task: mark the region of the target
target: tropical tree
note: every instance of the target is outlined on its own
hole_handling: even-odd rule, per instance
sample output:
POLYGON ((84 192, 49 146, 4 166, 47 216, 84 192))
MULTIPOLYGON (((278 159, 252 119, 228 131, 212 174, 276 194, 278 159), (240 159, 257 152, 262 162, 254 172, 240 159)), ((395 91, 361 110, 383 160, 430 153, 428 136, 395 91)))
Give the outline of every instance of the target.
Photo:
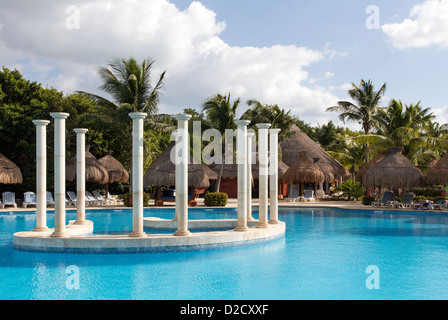
MULTIPOLYGON (((209 122, 210 126, 218 130, 223 134, 226 129, 234 129, 236 128, 235 124, 236 116, 240 102, 239 98, 231 102, 231 97, 230 92, 228 95, 224 95, 218 94, 206 100, 203 104, 203 112, 205 112, 206 117, 209 122)), ((225 162, 223 158, 215 187, 215 192, 219 192, 220 188, 221 179, 225 162)), ((224 138, 224 134, 222 137, 224 138)))
POLYGON ((279 134, 279 141, 284 140, 292 134, 289 129, 294 124, 296 120, 291 114, 291 110, 287 111, 285 109, 281 109, 277 104, 273 105, 263 104, 256 100, 253 99, 246 102, 250 108, 243 114, 242 119, 246 119, 251 121, 250 127, 258 123, 270 123, 272 128, 278 128, 282 130, 279 134))
POLYGON ((158 104, 160 100, 160 92, 163 87, 163 83, 166 71, 161 74, 155 86, 151 85, 151 71, 155 60, 147 58, 140 65, 134 57, 128 59, 122 58, 115 58, 105 67, 100 67, 98 71, 103 84, 98 88, 110 95, 110 99, 91 93, 79 91, 81 95, 88 97, 99 105, 96 111, 79 119, 81 123, 86 122, 96 128, 115 131, 117 136, 121 137, 123 145, 122 155, 123 162, 130 166, 131 139, 130 130, 130 119, 128 114, 132 112, 144 112, 149 114, 145 121, 145 133, 144 137, 145 143, 148 147, 145 151, 145 166, 146 168, 169 142, 166 135, 174 129, 171 116, 163 114, 158 114, 158 104), (147 130, 157 130, 148 134, 147 130), (162 139, 160 133, 164 135, 162 139))
MULTIPOLYGON (((384 83, 378 91, 376 91, 372 82, 370 81, 361 80, 359 87, 352 83, 352 89, 348 91, 350 97, 353 99, 354 103, 349 101, 339 101, 337 106, 327 108, 327 111, 336 112, 340 112, 339 119, 345 123, 349 121, 361 123, 363 131, 367 136, 375 126, 376 118, 381 100, 384 95, 386 88, 386 83, 384 83)), ((367 142, 365 146, 366 151, 365 160, 366 164, 369 160, 369 145, 367 142)))
POLYGON ((427 161, 432 151, 430 147, 435 145, 439 142, 435 137, 431 137, 428 133, 432 130, 427 127, 435 117, 433 113, 431 113, 429 108, 421 108, 420 102, 415 105, 411 104, 407 105, 398 100, 393 99, 387 108, 380 110, 377 116, 378 124, 377 134, 385 137, 377 143, 387 148, 387 147, 402 146, 404 154, 415 163, 427 161))

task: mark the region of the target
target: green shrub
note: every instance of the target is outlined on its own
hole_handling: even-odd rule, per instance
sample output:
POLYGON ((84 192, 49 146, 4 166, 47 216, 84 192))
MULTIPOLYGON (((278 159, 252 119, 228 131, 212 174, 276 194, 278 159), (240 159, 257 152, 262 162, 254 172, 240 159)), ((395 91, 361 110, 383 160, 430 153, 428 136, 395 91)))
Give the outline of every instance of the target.
POLYGON ((337 192, 342 191, 343 195, 343 196, 347 196, 350 201, 352 197, 358 199, 362 197, 365 191, 363 187, 362 187, 360 183, 353 180, 345 180, 334 190, 337 192))
MULTIPOLYGON (((127 193, 123 195, 124 206, 130 207, 133 205, 130 205, 130 199, 132 199, 133 194, 131 193, 127 193)), ((149 206, 149 202, 150 198, 149 194, 145 193, 143 193, 143 203, 144 207, 148 207, 149 206)))
POLYGON ((208 193, 204 195, 204 204, 207 206, 226 206, 227 204, 228 199, 228 195, 225 193, 208 193))
POLYGON ((375 199, 375 198, 368 196, 363 196, 362 199, 362 203, 365 205, 371 205, 372 203, 375 199))

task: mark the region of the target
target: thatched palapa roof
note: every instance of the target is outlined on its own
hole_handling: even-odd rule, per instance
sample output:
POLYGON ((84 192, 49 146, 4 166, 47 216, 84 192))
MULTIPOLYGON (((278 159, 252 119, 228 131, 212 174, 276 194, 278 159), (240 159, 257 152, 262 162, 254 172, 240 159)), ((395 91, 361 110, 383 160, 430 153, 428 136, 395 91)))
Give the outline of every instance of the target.
MULTIPOLYGON (((229 179, 233 180, 238 178, 238 166, 235 162, 234 164, 224 164, 222 176, 223 179, 229 179)), ((280 180, 289 167, 281 160, 278 163, 278 176, 280 180)), ((259 164, 258 160, 253 164, 251 165, 252 175, 253 179, 259 179, 259 170, 260 172, 259 164)), ((219 175, 219 171, 221 168, 221 164, 211 164, 209 168, 219 175)))
MULTIPOLYGON (((85 155, 85 160, 86 182, 102 184, 107 184, 109 181, 109 176, 108 172, 98 161, 87 149, 85 155)), ((66 179, 69 181, 75 181, 77 174, 77 156, 73 156, 67 163, 66 168, 66 179)))
POLYGON ((319 183, 324 182, 325 178, 324 174, 315 163, 308 158, 305 151, 299 151, 299 159, 291 166, 289 168, 283 176, 281 181, 288 184, 311 183, 319 183))
POLYGON ((299 157, 299 152, 306 151, 309 159, 320 158, 316 165, 324 172, 328 173, 328 178, 330 173, 337 177, 345 177, 349 175, 348 170, 340 163, 324 151, 323 148, 304 133, 295 125, 292 125, 290 131, 294 132, 293 137, 281 142, 280 145, 282 152, 282 161, 287 165, 291 167, 299 157))
POLYGON ((422 185, 424 178, 422 172, 407 158, 402 153, 402 147, 395 147, 389 149, 385 158, 370 168, 364 176, 363 179, 364 184, 369 187, 379 187, 392 189, 401 188, 410 188, 422 185))
POLYGON ((20 184, 24 181, 23 180, 22 174, 20 169, 17 165, 7 158, 1 154, 0 155, 0 183, 3 184, 20 184))
POLYGON ((359 182, 361 182, 363 181, 363 177, 367 172, 368 170, 386 157, 386 153, 384 152, 385 153, 381 153, 376 156, 367 163, 361 167, 358 171, 355 176, 355 180, 359 182))
POLYGON ((125 183, 129 182, 129 174, 128 172, 121 163, 112 156, 112 151, 108 151, 105 156, 99 159, 98 160, 99 163, 107 170, 109 175, 109 179, 108 183, 112 183, 117 182, 125 183))
MULTIPOLYGON (((151 164, 144 176, 144 185, 167 186, 175 186, 175 165, 171 160, 171 151, 174 146, 175 148, 175 142, 171 142, 167 149, 163 151, 159 157, 151 164)), ((217 179, 217 174, 210 169, 206 164, 189 164, 188 167, 188 185, 192 187, 201 188, 208 188, 210 185, 209 179, 217 179)), ((190 158, 190 163, 191 163, 191 156, 190 158)))
POLYGON ((426 184, 431 185, 447 185, 448 183, 448 154, 447 154, 439 160, 427 173, 426 176, 426 184))

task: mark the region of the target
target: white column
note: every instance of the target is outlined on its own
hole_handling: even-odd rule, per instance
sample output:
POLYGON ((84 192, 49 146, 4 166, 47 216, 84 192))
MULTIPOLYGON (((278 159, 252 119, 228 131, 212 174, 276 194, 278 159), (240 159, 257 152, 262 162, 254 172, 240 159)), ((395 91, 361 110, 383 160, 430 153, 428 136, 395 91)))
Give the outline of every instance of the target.
POLYGON ((175 187, 176 191, 175 200, 176 201, 175 208, 178 225, 178 229, 174 234, 174 236, 186 236, 190 235, 188 228, 188 173, 189 151, 189 143, 188 122, 192 116, 185 114, 179 114, 174 116, 178 123, 178 132, 177 141, 175 147, 176 154, 175 173, 175 187))
POLYGON ((34 120, 33 122, 36 126, 36 227, 32 230, 38 232, 47 231, 46 211, 47 207, 46 200, 47 172, 47 164, 46 141, 46 126, 51 122, 47 120, 34 120))
POLYGON ((257 124, 258 131, 259 137, 259 143, 258 141, 259 149, 258 153, 259 155, 259 166, 260 170, 259 177, 259 222, 257 226, 259 228, 266 228, 269 226, 268 223, 268 130, 271 125, 269 124, 257 124))
POLYGON ((247 135, 247 180, 247 220, 249 221, 253 221, 254 219, 252 216, 252 145, 253 147, 252 141, 255 135, 256 134, 252 132, 248 132, 247 135))
POLYGON ((247 180, 247 173, 248 169, 247 160, 247 127, 251 122, 247 120, 239 120, 234 122, 237 126, 237 155, 238 177, 238 184, 237 188, 238 198, 238 211, 237 226, 234 231, 243 232, 248 230, 247 223, 247 184, 249 183, 247 180))
POLYGON ((144 133, 143 126, 143 120, 147 117, 147 113, 130 113, 129 115, 133 123, 133 142, 132 165, 132 182, 133 226, 133 230, 129 236, 132 237, 142 237, 146 236, 143 230, 143 174, 143 166, 144 150, 143 137, 144 133))
POLYGON ((74 223, 78 225, 83 225, 87 224, 85 217, 85 185, 86 181, 85 162, 85 135, 88 131, 88 129, 73 129, 77 136, 77 190, 77 219, 74 223))
POLYGON ((269 180, 270 200, 270 215, 269 224, 279 224, 278 215, 278 185, 279 181, 278 176, 278 159, 279 155, 278 150, 278 135, 281 130, 279 129, 271 129, 269 132, 269 138, 270 150, 269 154, 270 164, 269 180))
POLYGON ((66 164, 65 127, 65 119, 69 117, 69 113, 49 113, 54 119, 54 197, 55 202, 54 213, 54 231, 50 237, 67 237, 68 235, 65 229, 66 221, 66 213, 65 209, 66 203, 65 201, 66 197, 65 193, 66 193, 65 185, 66 175, 65 168, 66 164))

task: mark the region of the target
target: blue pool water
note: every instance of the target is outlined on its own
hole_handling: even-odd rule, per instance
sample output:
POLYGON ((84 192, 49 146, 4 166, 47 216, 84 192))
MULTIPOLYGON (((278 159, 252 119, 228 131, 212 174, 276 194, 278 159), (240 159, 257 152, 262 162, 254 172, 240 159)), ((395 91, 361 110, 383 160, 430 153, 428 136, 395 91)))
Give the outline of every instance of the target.
MULTIPOLYGON (((99 255, 27 253, 14 250, 12 244, 12 233, 32 229, 35 225, 35 214, 0 214, 0 299, 184 299, 188 300, 205 299, 273 299, 448 299, 448 217, 441 215, 428 215, 414 211, 407 215, 388 212, 348 211, 337 209, 306 209, 280 208, 279 217, 288 224, 285 238, 266 243, 244 247, 212 251, 146 254, 99 255), (379 284, 379 289, 369 289, 366 284, 379 284), (374 273, 366 269, 370 266, 376 266, 374 273)), ((130 210, 118 211, 87 211, 87 218, 95 223, 95 233, 130 233, 132 219, 130 210)), ((236 210, 207 212, 194 210, 189 213, 191 219, 212 218, 236 218, 236 210)), ((172 210, 152 210, 145 210, 145 215, 171 219, 174 214, 172 210)), ((48 227, 53 226, 53 214, 48 214, 48 227)), ((67 218, 73 220, 76 214, 70 211, 67 218)))

